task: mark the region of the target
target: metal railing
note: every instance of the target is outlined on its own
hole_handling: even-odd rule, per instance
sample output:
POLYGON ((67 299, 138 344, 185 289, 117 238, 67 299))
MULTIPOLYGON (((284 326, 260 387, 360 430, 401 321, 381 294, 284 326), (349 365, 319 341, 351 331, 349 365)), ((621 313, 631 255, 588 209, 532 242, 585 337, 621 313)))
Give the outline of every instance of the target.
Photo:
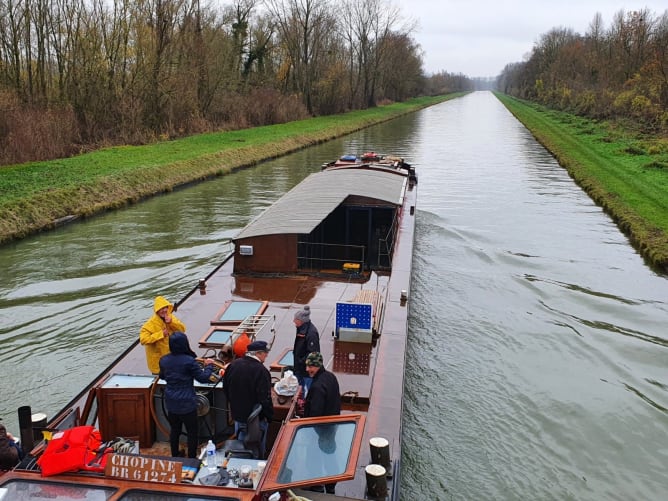
POLYGON ((351 245, 319 243, 300 241, 298 243, 298 270, 310 271, 342 270, 344 264, 349 263, 359 264, 361 272, 365 268, 366 247, 362 245, 351 245))

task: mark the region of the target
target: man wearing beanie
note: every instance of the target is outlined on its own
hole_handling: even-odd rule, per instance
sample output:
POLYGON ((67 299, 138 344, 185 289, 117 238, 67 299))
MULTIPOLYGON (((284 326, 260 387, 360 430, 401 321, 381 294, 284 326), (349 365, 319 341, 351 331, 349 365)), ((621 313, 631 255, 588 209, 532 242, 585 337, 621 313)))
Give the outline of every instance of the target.
POLYGON ((320 352, 319 337, 319 333, 317 329, 310 319, 310 307, 306 304, 302 309, 297 311, 294 316, 294 323, 296 327, 296 336, 294 341, 293 354, 294 361, 293 364, 294 373, 303 389, 302 392, 302 397, 306 397, 311 380, 306 371, 306 367, 305 362, 308 355, 313 352, 320 352))
POLYGON ((305 363, 307 372, 313 380, 308 394, 305 400, 305 406, 304 417, 313 417, 333 415, 339 415, 341 410, 341 401, 339 385, 337 378, 332 372, 326 370, 323 365, 323 357, 321 353, 317 352, 313 352, 308 355, 305 363))
MULTIPOLYGON (((308 355, 305 362, 308 375, 313 379, 305 400, 304 417, 313 417, 339 415, 341 410, 341 400, 339 384, 335 375, 324 368, 323 357, 320 352, 313 352, 308 355)), ((335 462, 332 458, 335 447, 335 427, 328 425, 321 425, 314 428, 318 438, 318 447, 326 456, 319 455, 308 461, 313 464, 318 458, 325 461, 323 465, 323 471, 331 471, 335 462)), ((309 488, 309 490, 334 494, 336 483, 317 485, 309 488)))

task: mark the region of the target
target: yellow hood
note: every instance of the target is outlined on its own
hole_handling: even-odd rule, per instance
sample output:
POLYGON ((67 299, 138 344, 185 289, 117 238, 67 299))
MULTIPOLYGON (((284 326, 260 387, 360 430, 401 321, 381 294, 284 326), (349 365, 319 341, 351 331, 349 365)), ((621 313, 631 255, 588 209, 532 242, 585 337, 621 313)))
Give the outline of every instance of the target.
POLYGON ((173 305, 167 299, 162 296, 158 296, 155 298, 154 305, 154 312, 156 313, 167 305, 169 313, 171 313, 173 309, 173 305))

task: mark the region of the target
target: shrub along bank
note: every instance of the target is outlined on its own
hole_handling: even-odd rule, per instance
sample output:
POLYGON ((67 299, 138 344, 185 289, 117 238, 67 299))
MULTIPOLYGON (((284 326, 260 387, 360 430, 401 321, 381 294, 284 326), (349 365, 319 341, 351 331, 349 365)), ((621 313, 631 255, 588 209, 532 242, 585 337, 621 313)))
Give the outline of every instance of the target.
POLYGON ((149 196, 170 191, 179 186, 217 176, 332 139, 462 95, 458 93, 439 97, 426 97, 354 112, 249 129, 205 134, 146 146, 131 146, 115 147, 65 159, 0 167, 0 243, 23 237, 42 230, 52 228, 64 222, 134 203, 149 196))
POLYGON ((655 266, 663 270, 668 271, 668 139, 642 136, 617 123, 600 122, 557 111, 532 103, 497 93, 497 97, 555 157, 571 176, 613 219, 643 256, 655 266))

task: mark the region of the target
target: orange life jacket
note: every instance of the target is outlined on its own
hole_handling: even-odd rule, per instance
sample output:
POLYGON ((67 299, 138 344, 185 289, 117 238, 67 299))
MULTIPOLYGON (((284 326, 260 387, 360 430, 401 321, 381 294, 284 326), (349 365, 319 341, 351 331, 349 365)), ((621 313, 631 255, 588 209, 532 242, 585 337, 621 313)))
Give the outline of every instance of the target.
POLYGON ((234 343, 233 348, 234 353, 236 357, 242 357, 246 355, 248 345, 252 342, 251 341, 247 333, 244 331, 237 339, 234 343))
POLYGON ((101 447, 102 443, 100 432, 92 426, 79 426, 55 433, 37 462, 40 467, 42 476, 49 476, 61 473, 82 470, 103 472, 107 457, 106 450, 101 447))

